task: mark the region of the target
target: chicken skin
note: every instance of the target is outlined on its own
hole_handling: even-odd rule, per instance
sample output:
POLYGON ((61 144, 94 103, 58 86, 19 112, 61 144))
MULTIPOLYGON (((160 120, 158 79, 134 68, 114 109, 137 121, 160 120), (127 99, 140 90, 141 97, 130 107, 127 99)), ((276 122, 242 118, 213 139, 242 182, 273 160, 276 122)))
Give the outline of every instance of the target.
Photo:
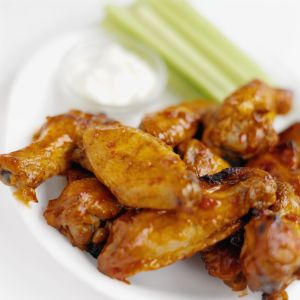
POLYGON ((285 181, 291 184, 294 188, 298 196, 300 196, 300 123, 291 126, 280 134, 280 142, 277 146, 270 150, 254 158, 247 163, 247 166, 251 167, 260 168, 268 172, 273 176, 282 181, 285 181))
POLYGON ((71 168, 67 169, 64 174, 66 176, 67 182, 68 183, 70 183, 74 181, 86 178, 94 177, 93 173, 77 165, 72 164, 71 168))
POLYGON ((285 144, 280 144, 270 151, 269 151, 254 158, 247 163, 247 167, 253 167, 262 169, 268 172, 279 180, 289 182, 294 188, 296 193, 300 196, 300 169, 298 169, 298 160, 297 156, 299 155, 294 143, 283 143, 285 144))
POLYGON ((194 102, 182 103, 178 105, 168 107, 161 111, 154 113, 146 115, 143 119, 140 125, 141 129, 160 139, 169 145, 174 147, 186 140, 192 139, 197 131, 199 123, 204 113, 216 106, 216 105, 211 102, 203 100, 199 100, 194 102))
POLYGON ((240 257, 243 273, 247 279, 248 285, 252 291, 261 291, 266 294, 272 294, 281 291, 293 280, 297 278, 300 268, 300 199, 294 192, 292 186, 287 183, 282 182, 278 182, 277 198, 275 203, 270 210, 261 212, 248 223, 245 227, 245 240, 240 257))
POLYGON ((280 290, 282 291, 275 292, 271 294, 263 294, 262 299, 263 300, 288 300, 288 295, 286 291, 284 290, 280 290))
POLYGON ((71 111, 68 113, 48 118, 44 126, 35 134, 33 143, 22 149, 8 154, 0 155, 0 180, 4 183, 16 187, 17 189, 16 195, 26 203, 30 201, 37 201, 35 192, 35 188, 39 186, 42 182, 51 177, 63 173, 69 166, 72 153, 81 136, 82 130, 87 127, 89 123, 93 121, 102 122, 106 120, 106 116, 102 114, 96 115, 88 114, 77 111, 71 111))
POLYGON ((116 124, 87 129, 83 137, 83 142, 87 157, 97 178, 104 183, 124 206, 138 208, 167 209, 175 209, 181 207, 190 208, 201 199, 201 191, 196 176, 191 172, 187 170, 185 165, 178 155, 172 151, 174 150, 158 139, 138 129, 137 129, 116 124))
POLYGON ((240 252, 242 247, 244 231, 242 227, 241 229, 232 236, 220 242, 206 250, 201 253, 202 258, 204 262, 206 268, 209 274, 220 279, 234 291, 244 291, 247 287, 247 281, 242 271, 242 267, 240 263, 240 252))
POLYGON ((300 168, 300 123, 295 123, 289 127, 281 133, 280 134, 280 139, 281 143, 293 143, 296 149, 297 155, 297 159, 298 163, 297 167, 300 168))
POLYGON ((113 218, 119 213, 121 206, 107 188, 103 185, 95 178, 90 177, 72 181, 68 184, 58 199, 50 200, 44 214, 47 223, 57 229, 71 241, 72 245, 84 250, 88 250, 91 245, 98 245, 106 239, 108 234, 105 221, 113 218))
POLYGON ((246 214, 252 208, 267 208, 275 202, 276 184, 271 176, 262 170, 246 168, 231 168, 223 171, 215 175, 202 177, 200 183, 203 190, 203 196, 197 210, 190 213, 179 211, 142 211, 123 215, 113 223, 108 241, 98 258, 98 267, 100 271, 111 277, 126 281, 128 277, 142 271, 153 270, 168 265, 204 249, 226 238, 240 227, 240 218, 246 214))
POLYGON ((204 118, 204 126, 203 141, 207 146, 220 152, 221 156, 233 158, 239 157, 243 159, 249 159, 267 150, 278 143, 278 137, 272 126, 276 114, 284 114, 290 110, 292 103, 292 93, 286 90, 276 89, 270 87, 258 80, 255 80, 242 87, 225 99, 222 105, 204 118))
POLYGON ((178 147, 178 151, 183 160, 187 166, 187 168, 195 173, 199 177, 206 175, 211 175, 219 172, 231 166, 224 160, 214 153, 200 141, 195 139, 193 139, 182 143, 178 147))

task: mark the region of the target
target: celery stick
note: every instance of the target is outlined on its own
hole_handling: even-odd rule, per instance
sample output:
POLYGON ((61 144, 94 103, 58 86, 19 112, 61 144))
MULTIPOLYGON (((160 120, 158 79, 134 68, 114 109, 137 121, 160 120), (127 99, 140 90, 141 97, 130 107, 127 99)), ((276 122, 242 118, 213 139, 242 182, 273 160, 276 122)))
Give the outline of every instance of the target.
POLYGON ((176 29, 184 37, 191 47, 195 47, 199 52, 203 52, 204 57, 206 55, 208 60, 209 60, 213 63, 220 68, 220 70, 228 76, 238 85, 242 84, 249 80, 249 75, 246 69, 245 69, 237 63, 236 63, 235 59, 229 59, 224 53, 222 49, 219 45, 214 43, 200 30, 191 25, 188 21, 182 18, 180 11, 172 9, 165 1, 155 0, 143 0, 149 5, 150 5, 176 29))
POLYGON ((145 25, 144 22, 139 21, 134 15, 127 10, 116 7, 108 6, 107 9, 107 17, 110 21, 114 22, 128 31, 141 41, 146 43, 157 51, 169 64, 173 66, 175 70, 181 74, 189 82, 204 96, 210 98, 220 101, 224 96, 224 92, 219 90, 212 82, 197 70, 186 63, 185 58, 176 51, 170 51, 170 45, 164 40, 158 37, 156 33, 151 30, 151 27, 145 25))
POLYGON ((189 46, 183 38, 167 23, 165 21, 160 15, 156 14, 154 10, 150 7, 141 2, 136 2, 134 6, 132 7, 136 14, 140 19, 140 21, 148 25, 153 31, 170 45, 174 46, 174 50, 180 52, 185 59, 186 64, 190 63, 190 66, 194 68, 199 70, 203 77, 209 78, 214 84, 214 88, 219 87, 219 89, 223 91, 224 95, 229 93, 236 87, 235 83, 229 80, 226 74, 222 73, 216 65, 211 63, 207 59, 203 54, 189 46))
MULTIPOLYGON (((199 98, 201 95, 197 89, 193 88, 192 85, 185 81, 187 80, 181 76, 179 76, 175 69, 171 66, 173 65, 168 65, 168 82, 169 88, 175 91, 178 95, 182 97, 186 100, 191 100, 199 98)), ((124 38, 124 36, 133 38, 132 34, 130 32, 124 31, 124 28, 117 25, 111 22, 107 19, 104 19, 103 23, 102 21, 102 26, 108 31, 116 37, 118 38, 118 39, 121 43, 124 38)))
POLYGON ((197 12, 195 10, 186 0, 163 0, 165 3, 174 14, 180 15, 182 19, 186 20, 190 26, 195 28, 199 31, 206 35, 209 40, 220 48, 221 48, 225 56, 229 58, 227 59, 234 60, 249 73, 249 79, 253 79, 254 77, 258 77, 263 80, 269 81, 268 76, 241 50, 235 45, 227 38, 211 23, 197 12))
POLYGON ((172 70, 172 68, 169 68, 169 80, 168 85, 169 83, 169 88, 176 93, 179 97, 183 98, 184 101, 192 101, 196 99, 200 99, 203 98, 201 94, 196 90, 184 79, 181 76, 180 77, 176 71, 172 70))

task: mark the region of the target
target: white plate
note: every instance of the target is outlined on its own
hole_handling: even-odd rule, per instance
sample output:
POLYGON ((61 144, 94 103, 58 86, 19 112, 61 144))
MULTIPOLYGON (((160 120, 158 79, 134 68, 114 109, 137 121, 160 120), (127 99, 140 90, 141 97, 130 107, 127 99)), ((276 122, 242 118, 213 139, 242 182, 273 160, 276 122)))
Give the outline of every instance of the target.
MULTIPOLYGON (((160 270, 140 274, 131 279, 132 285, 128 285, 118 281, 113 280, 98 272, 96 266, 96 261, 87 254, 82 252, 76 248, 71 247, 68 241, 54 229, 47 225, 42 216, 43 212, 48 200, 58 196, 65 182, 58 177, 50 180, 38 189, 38 196, 40 203, 32 205, 31 210, 15 200, 16 208, 20 213, 29 229, 50 254, 56 258, 63 265, 101 293, 116 299, 144 300, 160 299, 169 300, 183 299, 187 300, 198 299, 238 299, 238 295, 234 295, 222 282, 209 276, 205 270, 198 255, 160 270)), ((57 69, 64 54, 87 33, 73 33, 56 38, 42 48, 31 58, 18 75, 13 85, 9 99, 6 147, 7 152, 18 149, 28 144, 34 131, 44 122, 45 116, 60 113, 76 106, 65 100, 59 92, 56 81, 57 69)), ((293 89, 296 94, 295 108, 288 117, 279 118, 276 123, 276 128, 281 129, 297 119, 300 113, 299 85, 293 76, 280 62, 273 60, 266 67, 280 84, 293 89)), ((132 125, 137 125, 140 118, 146 111, 131 115, 114 116, 126 123, 132 125)), ((289 288, 290 299, 297 299, 297 294, 300 290, 300 283, 295 282, 289 288)), ((156 109, 161 105, 165 106, 171 103, 170 96, 165 95, 161 98, 166 100, 162 103, 148 109, 156 109)), ((242 298, 246 300, 255 299, 260 299, 260 295, 250 295, 242 298)))

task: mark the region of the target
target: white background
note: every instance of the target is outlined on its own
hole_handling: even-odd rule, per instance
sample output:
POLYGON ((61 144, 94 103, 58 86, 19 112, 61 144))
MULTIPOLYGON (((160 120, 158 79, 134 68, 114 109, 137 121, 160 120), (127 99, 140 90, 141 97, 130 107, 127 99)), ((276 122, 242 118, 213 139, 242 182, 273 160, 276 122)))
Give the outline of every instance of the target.
MULTIPOLYGON (((78 0, 0 0, 0 147, 0 154, 3 150, 3 141, 5 130, 5 113, 6 101, 10 86, 17 71, 31 54, 55 34, 98 23, 101 16, 101 4, 108 2, 119 2, 121 1, 78 0)), ((64 299, 80 300, 85 299, 92 300, 107 299, 95 292, 58 264, 35 240, 19 218, 12 205, 6 198, 9 190, 1 185, 0 190, 0 299, 6 300, 27 299, 59 300, 64 299)), ((197 0, 197 6, 227 33, 234 40, 260 60, 269 55, 281 58, 300 79, 300 5, 298 0, 197 0)))

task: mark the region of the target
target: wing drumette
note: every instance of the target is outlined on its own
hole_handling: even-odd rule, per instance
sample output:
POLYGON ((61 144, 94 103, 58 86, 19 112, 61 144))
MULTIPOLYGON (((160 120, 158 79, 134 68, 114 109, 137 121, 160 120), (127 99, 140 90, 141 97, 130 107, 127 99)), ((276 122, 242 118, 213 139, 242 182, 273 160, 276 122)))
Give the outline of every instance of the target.
POLYGON ((45 124, 34 137, 33 143, 22 149, 8 154, 0 155, 0 178, 3 183, 13 186, 17 188, 17 194, 21 200, 28 202, 33 200, 36 201, 35 188, 39 186, 45 180, 53 176, 63 173, 69 166, 73 150, 80 141, 83 130, 92 122, 102 123, 108 120, 104 114, 96 115, 88 114, 77 111, 70 111, 69 113, 48 118, 45 124))
POLYGON ((108 235, 108 229, 105 221, 113 218, 119 213, 121 206, 107 188, 99 182, 96 178, 90 177, 70 181, 62 193, 57 199, 49 201, 47 208, 43 214, 48 224, 56 228, 71 241, 73 245, 78 247, 83 250, 89 250, 93 247, 103 243, 106 239, 108 235))
POLYGON ((100 271, 114 278, 124 280, 138 272, 157 269, 180 260, 206 248, 227 237, 239 228, 240 224, 239 219, 246 214, 250 208, 265 208, 270 206, 275 200, 276 185, 272 177, 262 170, 245 168, 234 168, 225 170, 213 176, 206 176, 201 179, 201 184, 203 191, 203 197, 197 209, 190 213, 167 211, 144 211, 126 214, 117 219, 113 224, 108 241, 98 259, 98 266, 100 271))
POLYGON ((298 276, 300 269, 300 199, 294 192, 293 188, 288 183, 278 182, 277 199, 271 210, 261 212, 248 223, 245 227, 245 239, 240 258, 243 272, 247 279, 248 285, 252 291, 261 291, 266 294, 270 295, 284 290, 286 286, 298 276))
POLYGON ((203 142, 208 146, 221 152, 221 156, 236 157, 240 157, 244 159, 248 159, 267 150, 278 142, 278 137, 272 126, 276 114, 283 114, 289 111, 291 107, 292 97, 291 92, 284 90, 271 88, 257 79, 242 87, 225 99, 223 104, 215 111, 207 115, 204 119, 205 130, 203 136, 203 142))
POLYGON ((161 111, 154 113, 146 115, 143 119, 140 126, 141 129, 160 139, 169 145, 173 147, 184 141, 192 138, 195 134, 198 128, 199 123, 204 113, 216 106, 214 103, 203 100, 199 100, 194 102, 184 103, 177 105, 168 107, 161 111))

